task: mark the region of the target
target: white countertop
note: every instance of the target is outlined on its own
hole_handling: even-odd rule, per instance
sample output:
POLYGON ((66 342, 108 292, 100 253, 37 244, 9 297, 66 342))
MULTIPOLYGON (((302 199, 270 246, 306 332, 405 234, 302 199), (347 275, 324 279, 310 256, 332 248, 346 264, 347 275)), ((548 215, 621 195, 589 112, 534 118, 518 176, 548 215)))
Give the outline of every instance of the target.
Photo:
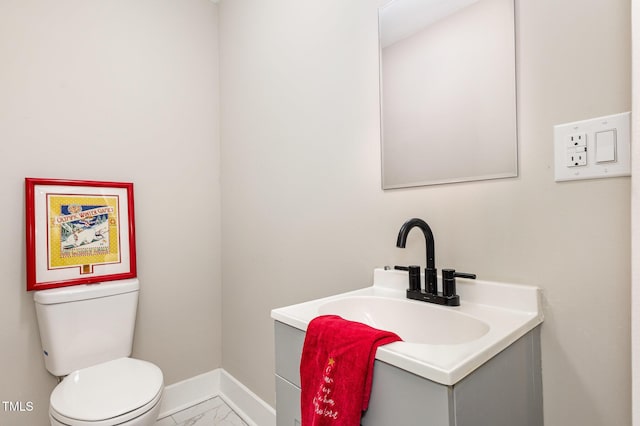
MULTIPOLYGON (((438 344, 398 342, 379 347, 376 354, 377 359, 425 378, 446 385, 453 385, 538 325, 544 321, 541 306, 541 290, 537 287, 457 278, 457 292, 460 296, 461 304, 457 307, 446 307, 407 299, 408 275, 406 271, 375 269, 372 286, 341 294, 272 310, 271 315, 273 319, 306 332, 308 323, 317 316, 331 313, 321 306, 329 302, 356 296, 360 296, 401 300, 408 303, 429 305, 434 309, 452 310, 479 319, 489 326, 488 332, 480 337, 466 342, 454 344, 438 344)), ((415 324, 416 327, 438 327, 446 329, 447 323, 428 324, 425 320, 425 324, 415 324)))

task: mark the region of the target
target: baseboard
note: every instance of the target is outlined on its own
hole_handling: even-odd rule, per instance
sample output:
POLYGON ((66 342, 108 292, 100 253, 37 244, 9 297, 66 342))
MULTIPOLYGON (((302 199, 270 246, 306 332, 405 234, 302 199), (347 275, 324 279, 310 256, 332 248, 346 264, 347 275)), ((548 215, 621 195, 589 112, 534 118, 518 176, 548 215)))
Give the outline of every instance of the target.
POLYGON ((163 397, 161 403, 159 418, 163 418, 219 395, 220 393, 220 381, 221 369, 217 369, 206 373, 169 385, 164 388, 163 397))
POLYGON ((244 385, 224 370, 220 368, 165 387, 161 405, 159 418, 167 417, 182 410, 217 396, 221 397, 249 426, 275 426, 276 422, 275 410, 244 385))
POLYGON ((248 388, 224 370, 221 370, 220 377, 220 397, 250 426, 276 426, 276 410, 260 398, 248 388))

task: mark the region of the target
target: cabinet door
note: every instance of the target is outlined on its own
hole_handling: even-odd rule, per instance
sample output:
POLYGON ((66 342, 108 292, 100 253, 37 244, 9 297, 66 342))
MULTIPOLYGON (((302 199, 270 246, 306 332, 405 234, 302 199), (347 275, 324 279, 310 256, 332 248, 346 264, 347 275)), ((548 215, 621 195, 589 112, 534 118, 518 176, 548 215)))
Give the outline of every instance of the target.
POLYGON ((300 375, 299 371, 301 358, 305 335, 303 331, 277 321, 275 323, 275 354, 276 374, 294 384, 295 386, 300 387, 300 375))
POLYGON ((375 363, 371 395, 368 409, 364 414, 361 421, 362 426, 454 426, 451 388, 425 379, 380 361, 376 359, 375 363))
POLYGON ((454 386, 454 392, 457 426, 543 426, 543 416, 540 345, 540 327, 536 327, 454 386))
POLYGON ((276 374, 276 426, 301 426, 300 393, 300 389, 276 374))
MULTIPOLYGON (((452 393, 450 388, 425 379, 380 361, 376 360, 374 366, 374 373, 369 408, 362 416, 361 426, 388 426, 392 425, 405 426, 453 426, 452 405, 452 393)), ((276 321, 275 326, 276 354, 276 400, 277 426, 300 426, 300 380, 299 369, 302 350, 305 335, 303 331, 276 321)))

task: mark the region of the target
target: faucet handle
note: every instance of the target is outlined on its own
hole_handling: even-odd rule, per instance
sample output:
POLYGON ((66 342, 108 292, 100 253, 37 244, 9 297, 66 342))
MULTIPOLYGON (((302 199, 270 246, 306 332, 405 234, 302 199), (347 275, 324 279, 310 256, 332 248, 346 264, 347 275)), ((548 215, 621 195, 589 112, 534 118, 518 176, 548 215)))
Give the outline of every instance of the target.
POLYGON ((476 275, 471 273, 456 272, 454 269, 442 269, 443 287, 443 295, 446 297, 451 297, 456 295, 456 284, 455 277, 471 279, 476 279, 476 275))
POLYGON ((408 271, 409 281, 409 291, 421 291, 421 270, 420 266, 416 265, 404 266, 399 266, 398 265, 394 266, 395 271, 396 270, 408 271))
POLYGON ((408 267, 409 283, 409 291, 421 291, 421 270, 420 266, 416 265, 411 265, 408 267))
POLYGON ((454 277, 461 278, 472 279, 476 279, 477 275, 472 273, 454 272, 454 277))

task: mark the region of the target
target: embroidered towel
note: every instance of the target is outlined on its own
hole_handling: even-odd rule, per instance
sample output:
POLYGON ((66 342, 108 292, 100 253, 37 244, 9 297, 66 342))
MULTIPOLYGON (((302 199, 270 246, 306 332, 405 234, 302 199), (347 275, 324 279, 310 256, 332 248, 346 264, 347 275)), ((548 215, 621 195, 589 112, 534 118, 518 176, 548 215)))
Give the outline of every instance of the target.
POLYGON ((362 323, 349 321, 335 315, 326 315, 315 318, 309 323, 305 338, 300 366, 301 386, 301 404, 302 426, 359 426, 362 413, 368 406, 373 376, 373 368, 376 351, 379 346, 401 340, 395 333, 376 329, 362 323))

